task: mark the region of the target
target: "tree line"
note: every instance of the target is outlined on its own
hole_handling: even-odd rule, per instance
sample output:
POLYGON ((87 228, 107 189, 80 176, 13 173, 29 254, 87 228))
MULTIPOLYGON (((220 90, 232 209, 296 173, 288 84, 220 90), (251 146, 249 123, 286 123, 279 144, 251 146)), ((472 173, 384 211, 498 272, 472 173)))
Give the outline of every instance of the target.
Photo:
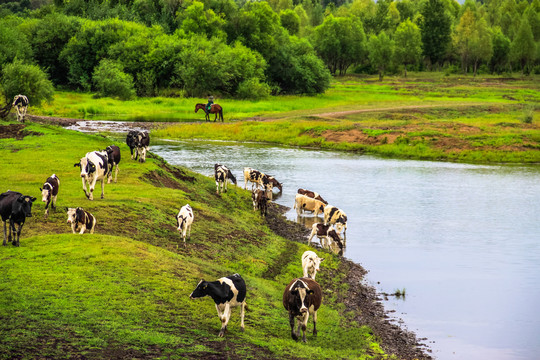
POLYGON ((19 0, 0 3, 0 62, 2 90, 8 97, 22 88, 28 93, 41 92, 37 99, 51 99, 54 87, 95 92, 102 96, 116 96, 127 99, 133 96, 204 96, 210 93, 241 98, 261 98, 271 94, 321 94, 329 87, 331 76, 349 73, 378 73, 381 80, 386 73, 402 73, 406 76, 408 70, 439 70, 468 73, 540 72, 540 0, 466 0, 462 5, 453 0, 334 0, 271 0, 267 1, 219 0, 19 0))

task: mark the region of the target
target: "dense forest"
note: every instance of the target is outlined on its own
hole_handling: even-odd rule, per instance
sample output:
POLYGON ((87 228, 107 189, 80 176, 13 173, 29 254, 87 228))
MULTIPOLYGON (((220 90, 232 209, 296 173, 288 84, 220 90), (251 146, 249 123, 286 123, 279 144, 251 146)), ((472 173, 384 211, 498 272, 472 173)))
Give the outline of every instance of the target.
POLYGON ((99 96, 113 96, 125 99, 135 96, 205 96, 209 93, 247 99, 262 98, 270 94, 320 94, 329 87, 331 76, 349 73, 390 74, 407 74, 407 70, 473 74, 482 73, 540 73, 540 0, 467 0, 462 4, 452 0, 334 0, 272 0, 266 1, 218 0, 21 0, 0 3, 0 62, 2 90, 7 99, 22 91, 33 95, 34 105, 51 98, 55 88, 95 92, 99 96))

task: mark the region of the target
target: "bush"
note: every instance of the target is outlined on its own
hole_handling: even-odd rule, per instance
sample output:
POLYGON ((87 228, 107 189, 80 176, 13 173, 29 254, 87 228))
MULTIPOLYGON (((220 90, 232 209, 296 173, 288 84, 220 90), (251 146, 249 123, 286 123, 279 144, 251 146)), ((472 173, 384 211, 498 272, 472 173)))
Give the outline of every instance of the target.
POLYGON ((529 106, 525 108, 524 113, 522 118, 522 122, 527 124, 531 124, 533 122, 534 114, 534 106, 529 106))
POLYGON ((131 98, 135 95, 133 80, 132 76, 123 72, 123 66, 114 61, 107 59, 103 59, 95 69, 93 75, 93 81, 98 95, 103 97, 108 96, 113 97, 117 97, 123 100, 127 100, 131 98))
POLYGON ((18 94, 23 94, 27 96, 32 106, 40 106, 43 101, 49 102, 53 99, 54 91, 54 87, 52 83, 48 78, 46 73, 37 66, 33 65, 25 64, 21 61, 16 60, 12 63, 5 66, 2 71, 1 86, 6 97, 11 99, 18 94))
POLYGON ((258 78, 252 78, 242 82, 238 87, 237 96, 242 99, 246 99, 255 100, 267 98, 271 94, 271 89, 269 85, 265 83, 261 83, 258 78))

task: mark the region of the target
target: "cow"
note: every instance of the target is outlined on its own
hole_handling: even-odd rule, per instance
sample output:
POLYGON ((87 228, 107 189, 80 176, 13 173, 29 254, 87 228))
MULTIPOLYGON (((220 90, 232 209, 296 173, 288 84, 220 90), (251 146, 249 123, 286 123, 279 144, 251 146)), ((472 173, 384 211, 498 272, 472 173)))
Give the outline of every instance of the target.
POLYGON ((252 192, 252 198, 254 210, 260 209, 261 216, 266 216, 267 214, 267 204, 269 199, 265 190, 258 189, 254 189, 252 192))
POLYGON ((136 155, 135 159, 137 159, 137 155, 139 158, 139 162, 144 163, 146 159, 146 154, 149 149, 150 139, 149 135, 147 131, 143 131, 145 132, 138 132, 135 145, 136 145, 136 155))
POLYGON ((317 193, 309 190, 303 189, 299 188, 301 189, 298 189, 297 193, 300 194, 316 199, 322 202, 326 205, 328 205, 328 202, 326 201, 317 193))
POLYGON ((307 250, 303 253, 302 257, 302 261, 303 277, 308 277, 315 280, 316 275, 319 270, 320 263, 325 259, 323 258, 319 258, 315 252, 307 250))
POLYGON ((274 188, 272 187, 277 187, 281 193, 282 191, 282 186, 283 184, 278 181, 273 176, 269 175, 267 175, 268 183, 267 187, 270 191, 274 188))
POLYGON ((347 217, 344 211, 336 207, 331 205, 327 205, 324 209, 324 224, 335 225, 337 232, 339 233, 343 232, 344 238, 345 240, 345 234, 347 226, 347 217))
POLYGON ((289 321, 291 329, 291 336, 294 340, 298 340, 301 328, 303 332, 303 342, 307 342, 306 337, 307 322, 310 314, 312 314, 314 327, 313 332, 313 336, 317 335, 316 323, 317 319, 317 313, 322 301, 322 292, 318 283, 314 280, 307 277, 293 279, 286 287, 283 294, 283 304, 289 315, 289 321), (296 334, 294 331, 294 321, 296 317, 298 325, 296 334))
POLYGON ((308 245, 310 245, 312 239, 315 235, 319 238, 321 242, 321 246, 324 248, 330 248, 332 243, 336 243, 342 253, 343 249, 343 244, 340 237, 336 231, 331 225, 327 224, 317 223, 313 224, 311 233, 308 239, 308 245))
POLYGON ((42 194, 42 201, 46 203, 45 212, 45 219, 47 219, 49 212, 49 204, 51 204, 51 208, 56 211, 56 205, 57 197, 59 190, 60 181, 56 174, 52 174, 46 181, 43 185, 43 188, 39 188, 42 194))
POLYGON ((119 169, 119 163, 121 159, 121 155, 119 146, 114 145, 110 145, 104 150, 107 154, 108 158, 108 164, 109 166, 107 175, 108 179, 107 183, 111 183, 112 179, 112 172, 115 165, 116 167, 114 180, 115 184, 117 181, 117 177, 119 169))
POLYGON ((134 130, 130 130, 127 135, 126 138, 126 143, 130 149, 131 154, 131 158, 133 161, 134 157, 134 149, 135 151, 135 155, 137 155, 136 148, 137 150, 136 141, 138 131, 134 130))
POLYGON ((185 247, 186 239, 186 234, 189 233, 189 240, 191 235, 191 226, 194 220, 193 211, 189 204, 185 204, 180 210, 176 217, 177 221, 177 231, 181 232, 181 234, 185 247))
POLYGON ((19 247, 20 245, 20 233, 27 217, 32 217, 31 209, 32 205, 36 198, 13 191, 7 191, 7 192, 0 194, 0 216, 4 224, 4 235, 3 246, 7 245, 6 241, 12 241, 12 245, 19 247), (9 219, 9 237, 6 232, 6 224, 9 219), (17 231, 15 227, 16 223, 19 226, 17 231))
POLYGON ((254 186, 254 185, 259 186, 264 189, 267 189, 269 181, 267 176, 263 173, 257 170, 247 167, 245 167, 243 171, 244 177, 244 189, 247 189, 247 183, 248 181, 252 182, 252 191, 254 186))
POLYGON ((242 277, 238 273, 230 276, 220 278, 216 281, 210 282, 203 280, 200 281, 194 291, 190 294, 190 298, 192 299, 204 297, 208 295, 214 300, 218 315, 222 325, 218 336, 223 338, 231 315, 231 307, 241 306, 241 331, 244 332, 244 318, 246 303, 246 296, 247 292, 246 285, 242 277))
POLYGON ((79 234, 83 234, 87 230, 89 230, 91 235, 92 233, 93 235, 96 224, 95 216, 83 209, 79 207, 75 208, 65 208, 67 214, 67 223, 70 224, 74 235, 80 226, 79 234))
POLYGON ((324 203, 320 201, 301 194, 296 194, 294 206, 293 207, 296 211, 298 215, 306 211, 313 212, 316 217, 320 213, 324 213, 324 209, 325 207, 324 203))
POLYGON ((88 153, 81 159, 79 163, 74 164, 74 167, 80 167, 81 171, 80 175, 82 180, 82 185, 86 196, 89 200, 93 200, 93 192, 97 181, 101 181, 101 186, 102 190, 101 194, 101 198, 104 199, 104 181, 107 175, 108 169, 108 156, 106 152, 93 151, 88 153), (86 188, 86 182, 89 186, 89 193, 86 188))
POLYGON ((21 122, 24 122, 24 120, 27 110, 29 103, 29 102, 28 98, 24 95, 19 94, 14 97, 14 100, 11 107, 15 106, 17 114, 17 120, 21 122))
POLYGON ((216 184, 216 194, 220 194, 219 189, 221 184, 221 192, 225 191, 226 193, 227 191, 227 185, 229 178, 235 185, 237 184, 237 180, 236 179, 232 173, 226 166, 219 164, 215 163, 215 171, 214 175, 216 184))

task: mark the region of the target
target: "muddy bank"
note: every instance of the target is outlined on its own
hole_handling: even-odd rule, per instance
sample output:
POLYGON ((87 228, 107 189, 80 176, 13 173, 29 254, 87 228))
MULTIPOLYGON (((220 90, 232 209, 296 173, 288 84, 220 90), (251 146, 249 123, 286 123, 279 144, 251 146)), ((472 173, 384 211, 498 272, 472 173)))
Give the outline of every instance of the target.
MULTIPOLYGON (((338 294, 338 301, 346 305, 345 312, 354 312, 356 321, 360 324, 369 326, 373 331, 374 335, 379 338, 386 353, 395 355, 400 359, 433 359, 429 354, 431 350, 419 341, 428 339, 418 339, 414 333, 399 326, 391 321, 399 321, 399 319, 392 319, 385 310, 380 297, 374 287, 366 283, 365 276, 368 272, 361 266, 343 257, 339 268, 334 272, 346 275, 343 281, 349 286, 344 295, 336 287, 330 290, 338 294)), ((306 227, 298 223, 287 220, 283 214, 290 209, 284 206, 272 203, 267 218, 267 223, 270 229, 276 234, 292 241, 306 243, 310 232, 306 227)), ((331 279, 334 275, 321 265, 321 275, 331 279)))

